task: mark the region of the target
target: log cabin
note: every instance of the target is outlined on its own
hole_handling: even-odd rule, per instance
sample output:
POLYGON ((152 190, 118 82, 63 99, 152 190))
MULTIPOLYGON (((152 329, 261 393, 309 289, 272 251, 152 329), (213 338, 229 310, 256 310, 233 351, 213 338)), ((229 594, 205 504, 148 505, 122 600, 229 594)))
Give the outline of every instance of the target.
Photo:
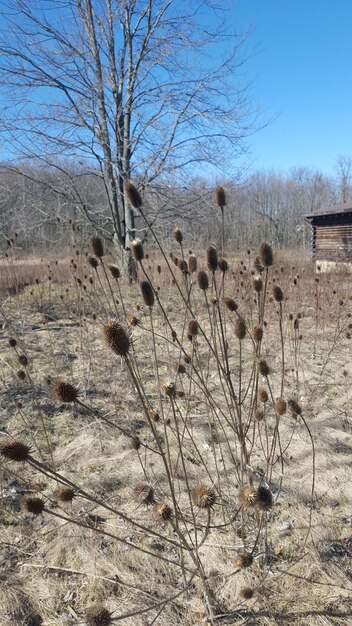
POLYGON ((312 225, 312 249, 313 259, 321 271, 333 269, 347 269, 352 272, 352 202, 348 203, 343 203, 334 205, 305 216, 306 220, 312 225))

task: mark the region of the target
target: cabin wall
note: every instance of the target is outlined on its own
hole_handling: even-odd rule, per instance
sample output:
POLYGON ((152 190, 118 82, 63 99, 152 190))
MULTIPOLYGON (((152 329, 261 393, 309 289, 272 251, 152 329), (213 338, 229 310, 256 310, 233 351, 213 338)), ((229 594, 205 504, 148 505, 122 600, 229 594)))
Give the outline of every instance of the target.
POLYGON ((352 263, 352 220, 348 223, 340 223, 334 224, 331 220, 325 219, 323 224, 313 224, 312 241, 313 255, 315 260, 320 261, 343 262, 352 263))

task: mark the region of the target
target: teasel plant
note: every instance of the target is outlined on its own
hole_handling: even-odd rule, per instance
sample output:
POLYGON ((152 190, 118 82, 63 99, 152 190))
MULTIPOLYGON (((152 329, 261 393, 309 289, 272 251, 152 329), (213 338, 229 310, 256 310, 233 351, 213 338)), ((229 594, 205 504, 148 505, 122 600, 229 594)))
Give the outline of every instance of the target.
MULTIPOLYGON (((300 425, 305 429, 312 448, 311 511, 313 506, 315 471, 314 441, 299 397, 288 392, 285 374, 286 359, 284 322, 287 318, 285 292, 276 282, 269 291, 276 256, 268 243, 262 243, 252 270, 245 271, 244 302, 233 292, 236 285, 224 254, 224 234, 220 259, 215 244, 210 244, 202 257, 191 252, 186 262, 184 235, 177 226, 172 232, 179 251, 175 264, 147 217, 139 190, 130 181, 126 189, 131 206, 140 214, 163 262, 163 284, 157 284, 162 271, 149 269, 144 243, 136 239, 130 247, 137 267, 138 282, 125 288, 118 266, 105 262, 103 242, 94 237, 91 243, 94 254, 88 262, 99 286, 100 312, 96 323, 101 337, 100 352, 110 380, 119 376, 134 398, 134 406, 145 422, 142 433, 135 434, 127 416, 122 426, 114 411, 102 411, 84 398, 80 388, 63 377, 54 379, 49 387, 54 403, 71 407, 74 420, 81 410, 85 416, 128 442, 130 454, 136 458, 133 475, 138 474, 128 501, 111 502, 89 486, 89 477, 73 477, 66 467, 60 469, 54 459, 41 454, 22 438, 6 436, 0 440, 0 456, 8 472, 16 474, 25 468, 26 473, 42 477, 52 485, 52 492, 45 497, 30 494, 22 503, 23 514, 75 527, 114 542, 133 553, 140 583, 136 586, 135 605, 125 612, 110 612, 104 604, 87 605, 83 618, 88 626, 105 625, 146 614, 157 615, 169 606, 179 606, 183 596, 182 619, 185 624, 196 601, 202 602, 202 618, 213 624, 255 596, 255 589, 248 586, 246 571, 255 571, 258 589, 272 566, 271 530, 275 508, 281 500, 286 468, 284 460, 294 433, 300 425), (232 571, 214 575, 209 564, 208 546, 217 532, 226 535, 232 571), (93 525, 79 515, 79 502, 109 516, 116 525, 111 531, 104 522, 93 525), (239 577, 238 607, 226 607, 224 588, 233 577, 239 577), (155 594, 144 595, 143 581, 150 577, 151 563, 162 580, 155 594), (268 318, 275 337, 275 353, 266 349, 268 318), (139 313, 130 310, 131 292, 139 313), (155 543, 163 549, 153 549, 155 543)), ((222 212, 226 204, 223 188, 216 188, 216 202, 222 212)), ((311 529, 311 515, 304 535, 307 542, 311 529)), ((90 295, 85 291, 83 297, 92 299, 95 287, 92 283, 90 295)))

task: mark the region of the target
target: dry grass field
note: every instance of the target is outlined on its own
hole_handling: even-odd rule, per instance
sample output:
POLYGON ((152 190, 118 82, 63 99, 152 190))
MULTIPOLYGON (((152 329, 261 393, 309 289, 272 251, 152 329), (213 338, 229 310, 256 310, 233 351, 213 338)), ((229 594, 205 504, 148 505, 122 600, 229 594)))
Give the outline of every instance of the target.
POLYGON ((69 259, 19 261, 13 248, 1 262, 1 311, 0 490, 1 559, 0 620, 4 626, 105 626, 120 621, 127 626, 163 626, 215 624, 342 626, 352 624, 352 492, 351 487, 352 445, 351 278, 344 274, 319 274, 304 255, 271 251, 266 247, 236 256, 227 251, 225 264, 213 246, 190 256, 187 241, 177 230, 171 252, 134 245, 134 254, 138 261, 138 281, 130 285, 124 273, 108 267, 117 261, 99 249, 99 242, 77 242, 69 259))

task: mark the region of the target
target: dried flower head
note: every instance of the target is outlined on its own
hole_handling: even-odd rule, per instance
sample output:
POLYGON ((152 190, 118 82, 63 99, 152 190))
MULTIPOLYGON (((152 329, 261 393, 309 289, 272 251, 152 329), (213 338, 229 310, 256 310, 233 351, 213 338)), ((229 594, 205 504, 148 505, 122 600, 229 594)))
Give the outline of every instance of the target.
POLYGON ((253 339, 258 342, 262 340, 263 336, 263 330, 261 326, 255 326, 253 329, 253 339))
POLYGON ((23 462, 28 460, 30 451, 30 447, 20 441, 10 438, 6 438, 0 442, 0 454, 4 457, 11 460, 18 462, 23 462))
POLYGON ((228 310, 232 312, 234 312, 237 310, 238 306, 236 302, 231 298, 225 297, 224 299, 224 303, 228 310))
POLYGON ((194 337, 198 334, 199 330, 199 325, 197 321, 198 320, 193 319, 191 320, 190 320, 188 328, 189 335, 192 337, 194 337))
POLYGON ((253 285, 255 292, 260 293, 262 290, 263 286, 263 282, 261 278, 262 277, 255 277, 253 281, 253 285))
POLYGON ((207 248, 206 255, 207 266, 210 271, 214 272, 217 270, 218 266, 218 258, 216 246, 212 245, 207 248))
POLYGON ((288 401, 288 407, 293 414, 296 415, 300 415, 302 414, 302 410, 300 406, 295 399, 291 399, 289 400, 288 401))
POLYGON ((224 258, 220 258, 222 259, 219 259, 218 266, 221 272, 225 273, 229 268, 228 262, 224 258))
POLYGON ((253 562, 253 558, 251 554, 244 552, 237 554, 237 556, 235 562, 238 567, 242 569, 246 568, 251 566, 253 562))
POLYGON ((144 250, 142 242, 138 239, 137 239, 131 242, 131 249, 132 255, 136 262, 141 262, 144 258, 144 250))
POLYGON ((120 272, 119 268, 115 265, 109 265, 108 268, 112 277, 117 280, 119 279, 121 275, 120 272))
POLYGON ((128 334, 121 324, 116 321, 109 321, 104 324, 103 331, 104 336, 107 344, 111 350, 120 356, 126 357, 130 349, 130 339, 128 334))
POLYGON ((152 287, 149 281, 141 281, 140 286, 144 302, 148 307, 152 307, 154 305, 155 299, 154 292, 152 287))
POLYGON ((177 374, 181 375, 186 373, 186 368, 182 363, 178 362, 177 361, 174 365, 174 370, 177 374))
POLYGON ((188 265, 186 261, 184 260, 179 259, 177 265, 180 271, 185 275, 189 274, 188 273, 188 265))
POLYGON ((273 252, 271 246, 267 243, 263 242, 265 243, 262 243, 259 249, 259 257, 261 264, 265 267, 269 267, 273 265, 273 252))
POLYGON ((277 414, 281 416, 285 414, 286 412, 287 407, 286 402, 283 398, 280 398, 276 401, 275 406, 277 414))
POLYGON ((176 394, 176 387, 174 381, 173 381, 169 379, 165 379, 162 384, 162 390, 165 396, 169 398, 175 398, 176 394))
POLYGON ((91 240, 92 247, 95 255, 100 259, 104 256, 104 251, 103 242, 101 238, 97 236, 93 236, 91 240))
POLYGON ((248 485, 244 485, 240 488, 239 493, 239 500, 241 505, 245 508, 253 507, 255 505, 256 497, 256 491, 252 486, 248 485))
POLYGON ((216 187, 215 192, 215 201, 217 205, 221 208, 224 208, 222 207, 226 206, 226 199, 225 192, 222 186, 220 186, 220 185, 216 187))
POLYGON ((261 421, 264 419, 264 411, 260 409, 257 408, 255 412, 255 417, 256 421, 260 422, 261 421))
POLYGON ((128 314, 127 319, 128 324, 131 326, 138 326, 140 322, 139 318, 132 314, 128 314))
POLYGON ((267 488, 261 485, 256 491, 255 506, 260 510, 266 511, 270 509, 273 505, 273 499, 271 491, 267 488))
POLYGON ((257 361, 257 365, 259 373, 264 377, 267 377, 270 373, 270 369, 265 359, 260 359, 257 361))
POLYGON ((266 403, 268 400, 268 394, 266 390, 264 388, 260 387, 258 390, 258 398, 261 402, 266 403))
POLYGON ((129 181, 125 183, 125 192, 129 201, 133 208, 138 209, 142 208, 142 199, 140 194, 136 186, 130 181, 129 181))
POLYGON ((16 347, 17 344, 17 340, 15 338, 11 337, 10 339, 9 337, 9 346, 13 348, 16 347))
POLYGON ((207 273, 204 271, 200 271, 198 274, 197 279, 199 288, 204 291, 205 291, 208 289, 209 285, 209 281, 207 273))
POLYGON ((94 256, 89 256, 88 258, 88 262, 91 267, 95 269, 98 267, 99 263, 98 259, 94 256))
POLYGON ((111 615, 109 611, 101 605, 96 604, 90 607, 86 612, 85 618, 86 626, 109 626, 112 624, 111 615))
POLYGON ((241 589, 239 594, 242 599, 248 600, 252 598, 254 594, 254 590, 252 588, 248 587, 245 587, 241 589))
POLYGON ((75 493, 73 489, 71 487, 67 486, 60 486, 57 490, 56 495, 57 499, 62 502, 72 502, 73 498, 75 497, 75 493))
POLYGON ((18 356, 18 360, 21 366, 22 365, 23 367, 27 367, 29 362, 27 356, 23 354, 22 354, 18 356))
POLYGON ((273 295, 274 299, 278 302, 282 302, 284 297, 282 290, 278 285, 275 285, 272 290, 273 295))
POLYGON ((160 420, 160 416, 159 413, 153 410, 152 410, 150 411, 149 412, 149 417, 152 421, 157 422, 160 420))
POLYGON ((27 512, 35 515, 39 515, 43 512, 44 508, 44 501, 40 498, 32 496, 26 496, 22 501, 22 506, 23 510, 27 512))
POLYGON ((155 508, 155 511, 156 515, 164 521, 168 521, 168 520, 172 519, 173 513, 172 509, 168 504, 164 503, 158 503, 155 508))
POLYGON ((215 503, 216 499, 216 495, 215 491, 211 488, 201 483, 200 485, 192 490, 192 497, 193 503, 197 506, 202 509, 208 509, 212 508, 215 503))
POLYGON ((183 240, 183 236, 182 232, 179 228, 175 228, 173 231, 173 236, 176 242, 180 244, 181 244, 183 240))
POLYGON ((18 378, 21 380, 25 380, 26 378, 26 374, 24 370, 18 370, 17 373, 18 378))
POLYGON ((235 322, 235 327, 234 329, 235 335, 239 340, 243 340, 245 338, 246 334, 246 325, 243 319, 242 318, 238 318, 235 322))
POLYGON ((138 451, 141 446, 141 442, 139 437, 138 436, 135 436, 131 437, 131 448, 138 451))
POLYGON ((54 398, 58 401, 62 403, 71 403, 75 402, 78 398, 79 392, 78 388, 73 385, 72 384, 61 379, 54 381, 52 387, 52 391, 54 398))
POLYGON ((145 483, 138 483, 134 489, 134 493, 135 497, 141 504, 145 504, 149 505, 155 504, 155 496, 153 487, 145 483))
POLYGON ((193 254, 192 254, 189 256, 188 263, 189 272, 191 273, 195 273, 197 270, 197 257, 193 254))

